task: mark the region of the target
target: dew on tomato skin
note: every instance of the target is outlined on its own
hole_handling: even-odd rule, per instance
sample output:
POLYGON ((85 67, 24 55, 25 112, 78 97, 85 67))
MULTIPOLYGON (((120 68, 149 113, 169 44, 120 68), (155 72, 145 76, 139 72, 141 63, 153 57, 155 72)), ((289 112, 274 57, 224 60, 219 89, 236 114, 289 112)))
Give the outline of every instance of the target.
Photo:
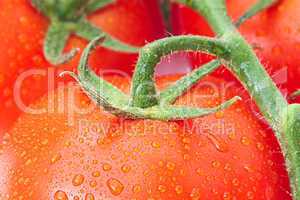
POLYGON ((197 170, 196 168, 196 173, 200 176, 202 176, 206 173, 200 168, 198 168, 197 170))
POLYGON ((241 143, 244 145, 249 145, 250 143, 250 139, 248 137, 244 136, 242 136, 241 139, 241 143))
POLYGON ((166 164, 167 169, 173 171, 174 170, 176 166, 175 163, 171 162, 167 162, 167 166, 166 164))
POLYGON ((182 140, 182 142, 186 144, 190 144, 191 143, 191 139, 187 137, 184 137, 182 140))
POLYGON ((190 194, 191 199, 192 197, 192 200, 200 200, 200 189, 198 188, 193 188, 191 193, 190 194))
POLYGON ((64 191, 58 190, 54 195, 54 200, 68 200, 68 196, 67 195, 64 191))
POLYGON ((211 134, 208 134, 207 137, 209 140, 217 150, 218 151, 224 153, 228 152, 229 150, 227 143, 224 142, 226 141, 222 141, 219 137, 218 139, 215 135, 211 134))
POLYGON ((112 166, 110 164, 106 163, 105 162, 102 166, 102 169, 107 172, 108 170, 109 172, 112 168, 112 166))
POLYGON ((218 161, 213 161, 212 164, 213 167, 216 168, 220 167, 221 163, 218 161))
POLYGON ((97 182, 94 180, 93 180, 89 182, 89 185, 93 188, 95 188, 97 186, 97 182))
POLYGON ((122 165, 121 169, 123 173, 129 173, 131 169, 131 166, 126 164, 122 165))
POLYGON ((48 145, 49 141, 48 139, 45 139, 40 142, 41 144, 41 145, 45 146, 48 145))
POLYGON ((175 191, 177 195, 179 195, 183 193, 183 187, 180 185, 176 185, 175 187, 175 191))
POLYGON ((32 159, 28 159, 25 163, 25 166, 28 166, 32 164, 33 163, 32 159))
POLYGON ((155 142, 155 141, 151 143, 151 145, 154 149, 155 148, 159 149, 161 146, 159 142, 155 142))
POLYGON ((134 185, 132 189, 133 194, 134 193, 138 193, 141 192, 141 185, 137 184, 138 185, 134 185))
POLYGON ((258 142, 256 145, 257 149, 261 151, 265 150, 264 149, 264 145, 262 143, 258 142))
POLYGON ((158 163, 159 168, 160 167, 163 167, 164 166, 164 162, 160 160, 158 163))
POLYGON ((231 200, 232 198, 230 192, 224 192, 223 195, 223 200, 231 200))
POLYGON ((231 132, 228 134, 228 138, 232 140, 234 140, 236 137, 236 133, 235 132, 231 132))
POLYGON ((226 163, 224 167, 224 170, 229 171, 233 170, 232 169, 232 168, 229 163, 226 163))
POLYGON ((100 171, 94 171, 92 174, 93 177, 100 177, 101 173, 100 175, 100 171))
POLYGON ((72 183, 74 186, 78 186, 82 185, 85 179, 85 177, 81 174, 77 174, 73 177, 72 182, 72 183))
POLYGON ((235 177, 232 181, 232 183, 234 186, 238 186, 240 184, 238 179, 236 178, 235 177))
POLYGON ((158 191, 161 193, 165 193, 167 191, 167 187, 163 185, 159 185, 158 187, 158 191))
POLYGON ((51 161, 50 159, 51 164, 54 164, 59 161, 62 157, 60 153, 59 153, 55 155, 51 158, 51 161))
POLYGON ((89 193, 87 195, 86 193, 85 200, 95 200, 95 198, 93 194, 89 193))
POLYGON ((253 200, 254 198, 254 193, 252 191, 248 191, 247 194, 247 199, 249 200, 253 200))
POLYGON ((190 160, 191 158, 192 157, 188 154, 184 154, 183 157, 184 160, 190 160))
POLYGON ((110 191, 114 196, 118 196, 119 195, 123 192, 124 188, 124 186, 119 180, 114 178, 109 178, 111 179, 107 180, 107 185, 110 191))
POLYGON ((150 171, 146 170, 143 172, 143 174, 146 178, 147 177, 150 175, 150 171))

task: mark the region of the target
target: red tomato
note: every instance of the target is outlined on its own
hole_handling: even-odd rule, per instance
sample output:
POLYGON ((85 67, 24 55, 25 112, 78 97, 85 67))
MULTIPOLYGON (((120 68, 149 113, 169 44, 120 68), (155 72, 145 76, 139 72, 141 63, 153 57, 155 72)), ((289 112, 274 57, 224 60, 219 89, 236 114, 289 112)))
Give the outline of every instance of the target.
MULTIPOLYGON (((251 44, 255 47, 257 55, 280 87, 288 87, 290 93, 300 88, 300 83, 298 79, 300 75, 300 33, 299 29, 300 25, 300 0, 281 0, 274 6, 258 14, 245 22, 239 29, 242 34, 247 40, 251 44)), ((173 22, 175 31, 178 34, 198 34, 202 35, 213 36, 212 32, 205 20, 194 11, 186 7, 182 6, 174 5, 174 18, 173 22)), ((227 0, 227 5, 229 14, 233 20, 237 20, 242 14, 254 4, 258 0, 227 0)), ((192 55, 194 66, 198 66, 208 59, 198 54, 197 56, 192 55)), ((216 74, 220 76, 220 72, 216 74)), ((228 74, 224 76, 229 76, 228 74)))
MULTIPOLYGON (((20 110, 20 102, 26 106, 45 93, 48 89, 48 84, 50 89, 54 88, 58 81, 58 72, 64 70, 73 70, 77 67, 79 55, 72 62, 62 66, 56 67, 51 66, 44 58, 42 50, 42 45, 48 25, 48 20, 39 13, 31 5, 29 0, 1 0, 0 5, 0 25, 1 29, 0 36, 2 40, 0 47, 0 107, 0 132, 4 131, 16 118, 19 114, 20 110), (17 95, 13 95, 15 86, 17 95), (21 95, 21 101, 17 98, 21 95)), ((126 43, 139 46, 163 36, 163 32, 162 21, 160 17, 158 6, 156 1, 139 0, 118 0, 115 4, 107 7, 96 12, 89 16, 89 20, 107 33, 126 43)), ((115 70, 120 70, 128 73, 132 72, 137 55, 115 52, 103 48, 99 48, 96 54, 91 59, 92 65, 99 67, 99 69, 115 70)), ((76 47, 84 49, 86 41, 72 35, 65 49, 69 50, 76 47)))
MULTIPOLYGON (((113 116, 99 108, 91 109, 89 113, 80 114, 72 111, 78 111, 93 105, 85 95, 75 86, 60 87, 48 96, 44 97, 30 108, 35 109, 47 109, 50 111, 40 114, 23 114, 8 134, 4 136, 0 149, 0 199, 28 199, 32 200, 47 199, 63 200, 84 199, 88 200, 97 199, 125 200, 134 199, 176 199, 181 200, 185 199, 222 200, 226 199, 285 200, 291 200, 287 174, 282 155, 273 133, 261 125, 257 118, 250 110, 246 101, 240 101, 224 111, 204 117, 185 121, 169 122, 150 120, 126 120, 113 116)), ((187 94, 179 98, 175 104, 182 105, 210 107, 218 104, 222 101, 235 95, 241 88, 235 85, 228 86, 226 82, 219 79, 208 77, 196 86, 187 94)), ((129 91, 129 80, 114 76, 107 79, 125 92, 129 91)), ((159 89, 170 84, 179 77, 173 76, 168 76, 157 80, 159 89)))

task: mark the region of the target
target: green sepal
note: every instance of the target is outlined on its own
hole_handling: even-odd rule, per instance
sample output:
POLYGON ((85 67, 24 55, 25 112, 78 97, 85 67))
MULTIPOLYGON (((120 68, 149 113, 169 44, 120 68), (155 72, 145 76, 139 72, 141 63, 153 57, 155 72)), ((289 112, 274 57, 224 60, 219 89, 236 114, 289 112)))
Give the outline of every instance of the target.
POLYGON ((159 94, 159 100, 162 105, 173 103, 177 98, 183 94, 191 87, 196 83, 202 78, 213 72, 220 67, 221 63, 218 59, 208 63, 194 70, 190 73, 178 80, 173 84, 159 94))
POLYGON ((293 100, 294 99, 298 97, 299 95, 300 97, 300 90, 298 90, 294 92, 288 97, 293 100))
POLYGON ((254 16, 263 10, 268 8, 278 2, 280 0, 259 0, 248 10, 235 22, 235 25, 238 27, 243 23, 250 18, 254 16))
POLYGON ((139 50, 139 48, 126 44, 120 41, 109 35, 104 33, 100 28, 96 27, 90 23, 90 22, 85 19, 83 19, 78 22, 78 23, 75 30, 76 35, 77 35, 90 41, 100 36, 105 35, 105 39, 102 43, 101 46, 117 51, 128 53, 137 53, 139 50))
POLYGON ((113 4, 117 1, 115 0, 100 0, 102 1, 96 0, 90 0, 88 3, 88 4, 85 9, 86 11, 86 13, 92 13, 98 10, 99 9, 100 9, 113 4))
POLYGON ((58 22, 53 22, 55 23, 51 23, 48 29, 44 42, 44 50, 45 58, 48 60, 53 64, 58 65, 66 62, 70 60, 76 53, 76 49, 71 50, 69 53, 64 53, 63 55, 63 51, 67 41, 70 36, 71 32, 62 24, 58 22))

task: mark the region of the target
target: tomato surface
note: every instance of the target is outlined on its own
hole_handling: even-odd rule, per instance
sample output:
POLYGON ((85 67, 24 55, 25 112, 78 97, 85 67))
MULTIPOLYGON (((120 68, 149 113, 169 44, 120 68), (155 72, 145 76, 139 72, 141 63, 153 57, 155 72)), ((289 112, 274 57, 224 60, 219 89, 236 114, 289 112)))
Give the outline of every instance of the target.
MULTIPOLYGON (((93 105, 78 87, 79 86, 60 87, 30 107, 35 110, 47 109, 41 114, 23 114, 8 134, 3 137, 0 147, 0 199, 29 199, 33 200, 46 199, 63 200, 84 199, 88 200, 113 199, 121 200, 138 199, 176 199, 181 200, 188 199, 219 200, 223 199, 287 200, 291 199, 288 178, 281 152, 275 137, 271 130, 263 126, 249 107, 250 98, 244 95, 244 100, 237 103, 227 109, 208 116, 185 121, 127 120, 114 116, 97 107, 93 109, 87 109, 93 105)), ((220 79, 207 77, 176 101, 176 105, 185 105, 201 107, 212 107, 237 94, 241 95, 243 89, 235 84, 230 84, 220 79)), ((129 92, 129 80, 115 76, 105 78, 125 92, 129 92)), ((166 87, 179 77, 177 76, 167 76, 157 79, 158 88, 166 87)))
MULTIPOLYGON (((80 54, 69 63, 58 67, 51 66, 45 59, 43 55, 43 44, 49 21, 32 7, 29 0, 1 0, 0 5, 0 25, 1 29, 0 36, 2 40, 0 47, 0 117, 0 132, 5 131, 18 116, 22 107, 26 106, 49 90, 56 87, 57 82, 60 80, 58 76, 59 72, 66 70, 73 71, 77 66, 80 54), (16 95, 13 95, 15 87, 16 95)), ((137 46, 142 46, 146 43, 156 39, 162 37, 164 33, 157 2, 144 0, 118 0, 117 2, 88 16, 90 21, 107 33, 123 42, 137 46)), ((131 74, 135 64, 137 55, 117 52, 102 48, 98 48, 97 52, 91 59, 91 64, 101 70, 109 70, 125 72, 131 74)), ((83 49, 87 43, 85 40, 73 35, 69 40, 65 50, 68 51, 75 47, 83 49)))
MULTIPOLYGON (((299 11, 300 5, 300 1, 296 0, 280 0, 277 4, 253 17, 242 24, 239 30, 249 43, 254 47, 259 58, 273 78, 276 83, 281 87, 288 88, 290 93, 300 88, 300 83, 298 80, 300 73, 300 60, 299 56, 300 50, 300 33, 299 29, 300 25, 300 15, 299 11)), ((203 17, 201 17, 194 11, 189 8, 179 5, 173 5, 173 21, 175 32, 178 34, 187 34, 189 33, 209 36, 213 36, 213 33, 203 17)), ((226 0, 229 14, 233 20, 237 20, 248 9, 258 1, 255 0, 226 0)), ((195 67, 199 66, 211 58, 206 55, 192 54, 191 56, 195 67)), ((218 71, 215 75, 224 77, 225 76, 232 78, 228 72, 224 73, 224 69, 218 71)))

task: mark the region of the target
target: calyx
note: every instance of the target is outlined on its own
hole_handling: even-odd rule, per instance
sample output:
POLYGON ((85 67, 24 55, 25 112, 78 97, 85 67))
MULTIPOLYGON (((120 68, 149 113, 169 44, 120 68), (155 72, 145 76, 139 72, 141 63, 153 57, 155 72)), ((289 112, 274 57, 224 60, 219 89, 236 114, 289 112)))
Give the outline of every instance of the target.
POLYGON ((138 48, 124 43, 111 36, 89 22, 86 17, 97 10, 115 3, 115 0, 31 0, 32 5, 51 21, 44 42, 44 46, 43 48, 45 57, 51 64, 58 65, 68 61, 76 54, 76 48, 67 53, 63 53, 64 48, 69 37, 73 34, 86 39, 89 41, 100 36, 105 36, 105 40, 103 41, 102 46, 117 51, 129 53, 134 53, 138 52, 138 48))
MULTIPOLYGON (((240 99, 240 97, 235 97, 214 108, 203 108, 187 107, 171 105, 176 99, 177 97, 181 95, 189 88, 192 83, 190 82, 185 82, 185 78, 180 80, 172 86, 161 92, 161 97, 156 103, 150 102, 144 102, 150 100, 142 97, 138 98, 141 101, 134 106, 131 102, 132 97, 125 94, 117 88, 100 77, 88 68, 88 60, 90 52, 96 45, 105 40, 105 37, 98 37, 90 42, 84 51, 82 55, 80 63, 78 67, 78 75, 71 72, 64 72, 63 74, 67 73, 72 76, 77 80, 89 97, 106 110, 115 115, 132 119, 152 119, 168 121, 169 120, 181 120, 183 119, 199 117, 214 113, 228 107, 240 99), (182 87, 176 87, 180 83, 184 83, 182 87)), ((216 69, 217 66, 209 65, 193 76, 202 77, 216 69)), ((142 80, 144 75, 142 73, 139 75, 135 75, 132 85, 136 85, 138 83, 143 84, 142 80), (136 82, 138 78, 139 82, 136 82)), ((147 53, 147 45, 141 50, 141 54, 147 53)), ((150 69, 152 66, 148 65, 150 69)), ((158 63, 154 63, 154 66, 158 63)))

